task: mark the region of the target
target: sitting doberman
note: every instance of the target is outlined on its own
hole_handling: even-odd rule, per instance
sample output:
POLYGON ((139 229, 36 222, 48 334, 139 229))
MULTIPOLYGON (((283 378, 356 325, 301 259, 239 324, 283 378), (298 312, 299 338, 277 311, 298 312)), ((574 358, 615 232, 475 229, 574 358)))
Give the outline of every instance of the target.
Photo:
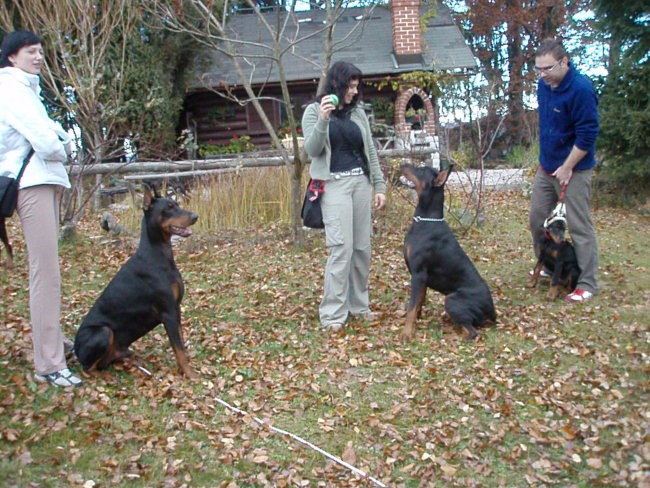
POLYGON ((83 321, 76 335, 74 347, 75 354, 85 371, 90 372, 105 368, 114 361, 130 355, 129 346, 161 323, 163 324, 175 355, 177 363, 184 376, 192 378, 196 375, 190 368, 182 337, 180 304, 184 294, 184 284, 173 257, 171 239, 172 235, 187 237, 193 232, 188 228, 198 220, 197 214, 183 209, 173 200, 161 197, 154 188, 145 183, 140 245, 136 252, 122 267, 104 290, 83 321))
POLYGON ((443 216, 444 186, 449 175, 450 168, 438 172, 430 167, 415 167, 409 164, 405 164, 401 166, 402 175, 415 184, 418 201, 412 224, 405 238, 404 256, 411 278, 411 295, 407 310, 406 323, 401 335, 404 340, 411 339, 414 334, 416 321, 420 316, 422 306, 425 299, 427 288, 431 288, 445 295, 445 313, 455 325, 464 327, 468 333, 468 341, 477 337, 476 327, 496 322, 496 314, 490 290, 467 255, 460 246, 443 216))
POLYGON ((551 285, 546 297, 550 301, 556 300, 563 288, 566 293, 570 293, 575 289, 580 273, 575 250, 570 240, 565 237, 566 227, 566 222, 564 218, 558 217, 547 222, 544 234, 540 242, 540 254, 529 283, 530 289, 535 287, 541 272, 544 268, 552 272, 551 285))

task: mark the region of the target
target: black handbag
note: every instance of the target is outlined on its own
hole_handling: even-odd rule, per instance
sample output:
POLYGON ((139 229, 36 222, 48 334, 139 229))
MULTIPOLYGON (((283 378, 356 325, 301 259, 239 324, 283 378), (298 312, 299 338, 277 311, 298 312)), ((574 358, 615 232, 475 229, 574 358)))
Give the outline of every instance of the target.
POLYGON ((320 205, 320 197, 324 190, 325 182, 322 180, 318 180, 310 179, 306 191, 301 212, 301 216, 304 226, 311 228, 320 229, 324 228, 321 206, 320 205))
POLYGON ((28 163, 34 152, 34 148, 30 148, 30 150, 25 158, 24 158, 22 166, 17 176, 14 178, 6 176, 0 176, 0 217, 4 219, 12 216, 16 208, 17 204, 19 185, 20 180, 28 163))

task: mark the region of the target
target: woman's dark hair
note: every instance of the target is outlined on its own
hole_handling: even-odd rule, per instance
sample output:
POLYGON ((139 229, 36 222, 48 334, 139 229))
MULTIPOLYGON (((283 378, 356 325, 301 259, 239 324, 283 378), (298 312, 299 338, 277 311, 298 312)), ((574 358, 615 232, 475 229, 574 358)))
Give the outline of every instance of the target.
POLYGON ((351 63, 343 61, 338 61, 331 66, 327 74, 324 87, 324 92, 318 98, 319 101, 323 96, 331 94, 336 94, 339 100, 343 101, 349 84, 351 80, 359 80, 359 85, 358 92, 353 99, 350 106, 355 106, 358 101, 361 92, 362 72, 356 66, 351 63))
POLYGON ((0 68, 9 67, 14 65, 9 61, 8 57, 17 53, 22 47, 38 44, 42 44, 42 39, 36 34, 30 31, 22 30, 17 30, 6 35, 4 38, 0 47, 0 68))

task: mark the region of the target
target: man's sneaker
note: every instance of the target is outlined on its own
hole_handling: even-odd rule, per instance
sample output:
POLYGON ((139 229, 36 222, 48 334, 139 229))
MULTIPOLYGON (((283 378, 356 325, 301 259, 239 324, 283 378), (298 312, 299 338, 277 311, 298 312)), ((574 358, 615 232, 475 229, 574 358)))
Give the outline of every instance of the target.
MULTIPOLYGON (((544 269, 543 268, 540 272, 539 277, 542 278, 546 278, 550 279, 552 276, 553 275, 544 269)), ((530 270, 532 271, 529 271, 529 276, 533 276, 534 272, 534 270, 530 270)))
POLYGON ((593 297, 593 293, 582 289, 576 288, 574 291, 565 297, 566 302, 575 303, 587 301, 593 297))
POLYGON ((67 367, 61 370, 50 374, 43 375, 35 374, 35 379, 40 382, 47 382, 54 386, 66 388, 71 387, 75 387, 80 386, 83 382, 81 379, 71 373, 67 367))

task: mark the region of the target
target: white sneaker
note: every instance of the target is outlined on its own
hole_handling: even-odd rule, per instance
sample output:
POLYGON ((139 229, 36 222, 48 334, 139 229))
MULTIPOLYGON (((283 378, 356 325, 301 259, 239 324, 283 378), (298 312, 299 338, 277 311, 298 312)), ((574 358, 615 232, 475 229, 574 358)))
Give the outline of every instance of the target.
POLYGON ((369 322, 371 322, 376 320, 380 317, 378 313, 369 310, 359 313, 355 313, 351 315, 355 318, 369 322))
MULTIPOLYGON (((550 273, 543 269, 540 272, 539 277, 542 278, 549 278, 549 280, 552 276, 550 273)), ((528 272, 530 276, 533 276, 534 272, 534 270, 532 270, 528 272)))
POLYGON ((339 322, 331 322, 333 323, 323 324, 320 326, 325 330, 331 332, 336 332, 340 330, 344 327, 344 324, 339 322))
POLYGON ((76 387, 82 385, 83 381, 79 378, 71 373, 67 367, 61 370, 53 373, 43 375, 39 374, 35 374, 36 381, 43 382, 47 382, 54 386, 66 388, 71 387, 76 387))
POLYGON ((593 293, 582 289, 576 288, 573 292, 565 297, 565 301, 572 303, 577 303, 587 301, 593 297, 593 293))

